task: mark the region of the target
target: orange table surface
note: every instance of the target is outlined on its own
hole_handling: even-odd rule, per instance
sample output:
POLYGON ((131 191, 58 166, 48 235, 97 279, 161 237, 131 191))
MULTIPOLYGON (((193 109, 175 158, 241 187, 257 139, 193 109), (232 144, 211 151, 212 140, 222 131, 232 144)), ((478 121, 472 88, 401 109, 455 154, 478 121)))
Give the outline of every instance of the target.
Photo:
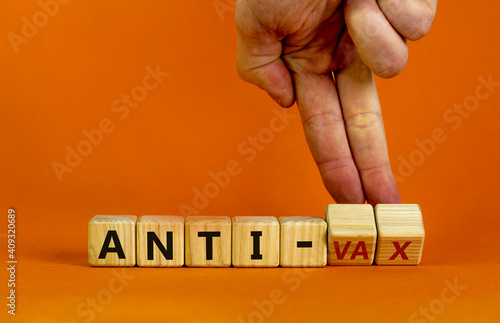
POLYGON ((0 322, 354 322, 497 322, 500 317, 499 205, 498 201, 500 117, 499 4, 491 0, 473 4, 469 1, 439 2, 437 16, 430 34, 420 41, 409 43, 409 62, 403 74, 391 80, 377 79, 393 171, 404 203, 418 203, 422 208, 426 232, 422 263, 418 266, 325 267, 316 269, 92 268, 87 265, 87 223, 95 214, 168 215, 184 214, 223 215, 323 216, 326 206, 333 201, 326 191, 305 142, 296 106, 283 111, 261 90, 238 79, 235 68, 234 0, 220 0, 191 3, 180 1, 74 1, 43 9, 48 1, 5 1, 0 4, 0 123, 0 262, 7 268, 7 216, 9 207, 16 210, 16 317, 7 314, 8 270, 0 269, 0 292, 5 302, 0 315, 0 322), (229 166, 238 170, 224 182, 213 179, 229 166), (13 33, 25 39, 13 45, 13 33), (53 10, 45 20, 40 10, 53 10), (259 146, 252 146, 252 139, 261 137, 259 146), (38 18, 33 29, 24 25, 38 18))

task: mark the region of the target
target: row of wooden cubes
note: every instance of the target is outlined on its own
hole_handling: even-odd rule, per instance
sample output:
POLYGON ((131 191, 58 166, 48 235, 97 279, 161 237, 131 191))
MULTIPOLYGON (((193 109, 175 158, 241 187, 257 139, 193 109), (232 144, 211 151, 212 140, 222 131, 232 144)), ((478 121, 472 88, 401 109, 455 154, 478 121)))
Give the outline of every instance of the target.
POLYGON ((97 215, 89 221, 88 261, 91 266, 129 266, 160 267, 179 267, 184 265, 194 267, 275 267, 322 267, 327 265, 370 265, 374 262, 380 265, 416 265, 420 263, 425 233, 420 208, 417 204, 379 204, 374 209, 369 204, 332 204, 327 206, 325 219, 313 216, 284 217, 258 216, 236 216, 232 219, 224 216, 190 216, 185 219, 180 216, 143 216, 138 219, 134 216, 109 216, 97 215))

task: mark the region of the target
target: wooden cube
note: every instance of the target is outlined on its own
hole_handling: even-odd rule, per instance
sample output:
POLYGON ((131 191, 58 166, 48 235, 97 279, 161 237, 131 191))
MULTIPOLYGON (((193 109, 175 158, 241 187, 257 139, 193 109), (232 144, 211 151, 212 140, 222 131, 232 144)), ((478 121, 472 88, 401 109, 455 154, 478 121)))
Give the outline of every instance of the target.
POLYGON ((187 266, 194 267, 229 267, 231 264, 231 218, 224 216, 190 216, 186 218, 185 227, 185 262, 187 266))
POLYGON ((327 223, 321 217, 309 216, 301 216, 297 217, 280 217, 279 220, 281 232, 280 258, 280 264, 284 267, 322 267, 326 265, 327 259, 327 243, 326 239, 327 231, 327 223))
POLYGON ((425 234, 421 211, 419 205, 415 204, 380 204, 375 206, 375 215, 378 233, 377 247, 375 261, 379 265, 418 265, 421 260, 425 234))
POLYGON ((371 265, 374 259, 377 233, 373 209, 371 205, 367 204, 332 204, 327 206, 325 218, 328 224, 328 265, 371 265))
POLYGON ((180 216, 141 216, 137 222, 137 262, 138 266, 149 267, 181 267, 184 263, 184 217, 180 216))
POLYGON ((91 266, 134 266, 136 263, 136 224, 137 216, 105 215, 96 215, 89 221, 88 228, 88 261, 91 266))
POLYGON ((237 216, 232 219, 232 263, 234 267, 277 267, 279 264, 279 259, 280 229, 278 220, 274 217, 270 216, 237 216))

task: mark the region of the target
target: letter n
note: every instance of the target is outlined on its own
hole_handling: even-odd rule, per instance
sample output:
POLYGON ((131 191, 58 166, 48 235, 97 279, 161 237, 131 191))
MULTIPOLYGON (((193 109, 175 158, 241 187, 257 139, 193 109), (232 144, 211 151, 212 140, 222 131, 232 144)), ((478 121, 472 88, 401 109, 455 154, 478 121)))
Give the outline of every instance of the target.
POLYGON ((147 260, 154 260, 154 243, 156 245, 166 260, 173 260, 173 231, 167 231, 166 243, 167 247, 163 245, 158 237, 155 232, 147 232, 147 260))

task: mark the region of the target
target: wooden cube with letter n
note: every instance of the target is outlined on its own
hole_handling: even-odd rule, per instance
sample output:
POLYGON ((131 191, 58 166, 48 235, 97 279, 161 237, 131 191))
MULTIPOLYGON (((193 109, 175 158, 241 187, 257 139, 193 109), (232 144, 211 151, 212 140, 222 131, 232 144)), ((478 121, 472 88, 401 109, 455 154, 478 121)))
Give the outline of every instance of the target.
POLYGON ((193 267, 229 267, 231 264, 231 219, 226 216, 188 216, 185 222, 185 265, 193 267))
POLYGON ((237 216, 232 219, 232 228, 233 232, 232 241, 232 263, 234 267, 277 267, 279 263, 280 230, 278 221, 275 217, 269 216, 237 216))
POLYGON ((328 265, 371 265, 374 259, 377 234, 373 208, 370 204, 332 204, 327 206, 325 218, 328 224, 328 265))
POLYGON ((101 215, 96 215, 89 221, 88 228, 88 261, 91 266, 134 266, 136 263, 136 226, 137 216, 101 215))
POLYGON ((138 266, 151 267, 181 267, 184 263, 184 217, 180 216, 141 216, 137 222, 137 262, 138 266))
POLYGON ((420 207, 416 204, 380 204, 375 206, 375 215, 378 233, 377 248, 375 262, 379 265, 418 265, 421 259, 425 235, 423 221, 420 207))
POLYGON ((327 230, 327 223, 321 217, 309 216, 300 216, 296 217, 279 217, 280 231, 280 265, 284 267, 322 267, 326 265, 327 261, 327 244, 326 240, 327 230))

